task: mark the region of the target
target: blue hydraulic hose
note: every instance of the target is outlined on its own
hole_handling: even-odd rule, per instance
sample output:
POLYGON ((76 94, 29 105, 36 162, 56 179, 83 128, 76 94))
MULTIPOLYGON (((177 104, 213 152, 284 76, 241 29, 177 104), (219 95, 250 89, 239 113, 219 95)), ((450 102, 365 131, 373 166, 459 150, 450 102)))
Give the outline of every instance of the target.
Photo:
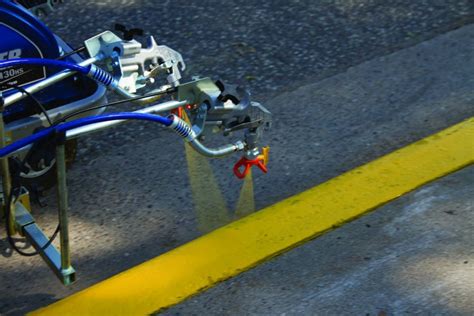
POLYGON ((69 130, 92 124, 101 122, 117 120, 141 120, 157 122, 166 126, 170 126, 173 122, 173 119, 157 115, 145 113, 122 112, 118 112, 83 118, 68 122, 55 126, 49 127, 29 136, 16 141, 0 149, 0 159, 20 149, 44 138, 50 136, 54 133, 63 133, 69 130))
POLYGON ((119 112, 115 113, 110 113, 94 116, 79 119, 61 124, 61 125, 56 126, 56 131, 61 132, 92 124, 106 121, 121 120, 141 120, 157 122, 166 126, 170 126, 172 124, 173 120, 169 118, 154 114, 145 113, 127 112, 119 112))
POLYGON ((90 72, 90 66, 86 66, 86 67, 71 63, 63 61, 51 59, 31 58, 19 58, 15 59, 0 61, 0 68, 15 66, 26 65, 47 66, 63 68, 72 70, 86 75, 90 72))

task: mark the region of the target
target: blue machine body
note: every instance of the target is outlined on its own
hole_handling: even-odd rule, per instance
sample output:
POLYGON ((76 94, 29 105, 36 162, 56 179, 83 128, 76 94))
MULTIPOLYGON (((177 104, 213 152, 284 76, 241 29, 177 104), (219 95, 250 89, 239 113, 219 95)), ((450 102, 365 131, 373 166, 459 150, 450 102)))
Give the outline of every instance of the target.
MULTIPOLYGON (((19 58, 40 58, 55 59, 59 58, 62 52, 66 53, 72 50, 69 46, 56 36, 34 15, 17 3, 8 0, 0 2, 0 60, 19 58)), ((35 94, 35 96, 43 105, 47 109, 55 108, 87 97, 96 91, 98 85, 92 80, 82 76, 73 76, 35 94)), ((12 85, 25 87, 33 83, 46 78, 60 71, 59 69, 31 66, 20 66, 0 69, 0 91, 6 96, 17 91, 12 85)), ((33 100, 27 98, 5 108, 3 115, 6 123, 27 117, 38 112, 38 108, 32 104, 33 100)), ((64 61, 79 62, 83 59, 76 55, 65 57, 64 61)))

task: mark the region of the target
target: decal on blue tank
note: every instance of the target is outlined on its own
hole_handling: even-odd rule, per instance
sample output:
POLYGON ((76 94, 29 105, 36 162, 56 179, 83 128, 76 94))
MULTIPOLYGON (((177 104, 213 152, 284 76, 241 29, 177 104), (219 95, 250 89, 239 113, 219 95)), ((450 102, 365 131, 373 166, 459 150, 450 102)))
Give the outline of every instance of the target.
MULTIPOLYGON (((2 39, 0 55, 0 60, 4 60, 18 58, 43 58, 43 54, 36 44, 18 30, 10 26, 0 22, 0 34, 2 34, 2 39)), ((17 66, 16 67, 0 68, 0 87, 2 87, 14 85, 21 86, 35 82, 46 78, 46 69, 43 67, 17 66)))

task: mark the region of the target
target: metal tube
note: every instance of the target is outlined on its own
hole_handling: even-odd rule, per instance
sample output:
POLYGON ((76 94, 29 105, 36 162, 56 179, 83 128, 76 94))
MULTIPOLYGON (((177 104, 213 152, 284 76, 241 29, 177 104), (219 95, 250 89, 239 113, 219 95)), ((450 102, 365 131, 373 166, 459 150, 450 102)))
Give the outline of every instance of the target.
MULTIPOLYGON (((95 132, 118 125, 126 121, 124 120, 114 120, 116 121, 111 121, 92 124, 85 126, 73 129, 66 132, 66 138, 70 139, 74 138, 95 132)), ((188 102, 185 100, 183 101, 170 101, 158 104, 135 111, 132 113, 157 113, 171 110, 177 108, 186 104, 188 102)))
POLYGON ((28 65, 46 67, 58 67, 63 69, 67 69, 82 73, 87 75, 89 71, 88 67, 81 66, 77 64, 55 59, 37 58, 17 58, 13 59, 4 60, 0 61, 0 68, 4 68, 17 66, 28 65))
MULTIPOLYGON (((11 176, 9 166, 8 157, 3 157, 5 158, 0 159, 0 170, 2 178, 3 198, 3 210, 6 211, 6 204, 12 188, 11 180, 11 176)), ((6 138, 5 127, 3 119, 3 106, 0 106, 0 148, 3 148, 7 144, 6 138)), ((8 224, 13 235, 15 232, 15 226, 14 224, 15 220, 14 207, 10 207, 10 211, 9 222, 8 224)))
POLYGON ((18 225, 18 230, 21 230, 28 241, 36 250, 47 264, 63 283, 65 285, 69 285, 75 281, 75 273, 74 269, 64 270, 61 267, 61 255, 53 244, 49 243, 49 239, 39 227, 30 213, 20 201, 15 204, 16 212, 16 225, 18 225))
MULTIPOLYGON (((77 72, 69 70, 65 70, 60 72, 53 76, 49 77, 30 86, 24 89, 28 92, 32 94, 68 77, 76 73, 77 72)), ((23 91, 20 91, 8 96, 4 98, 4 106, 8 106, 28 96, 23 91)), ((81 66, 87 66, 101 60, 101 56, 97 56, 87 59, 77 65, 81 66)))
MULTIPOLYGON (((140 105, 147 105, 149 104, 157 101, 163 97, 163 95, 155 95, 150 97, 134 100, 129 102, 131 102, 140 105)), ((113 91, 117 94, 128 99, 139 97, 139 95, 134 94, 130 93, 124 89, 119 86, 114 86, 116 87, 112 87, 113 91)), ((148 93, 151 94, 158 93, 170 88, 169 86, 165 86, 165 87, 153 90, 148 93)))
POLYGON ((196 139, 192 139, 189 143, 193 149, 202 155, 207 157, 214 158, 219 158, 224 157, 235 152, 244 150, 245 146, 243 142, 239 141, 233 144, 229 144, 221 147, 215 148, 209 148, 205 146, 200 142, 196 139))
POLYGON ((63 274, 68 274, 69 270, 72 269, 71 264, 69 243, 68 220, 68 197, 66 179, 66 167, 65 146, 63 142, 56 146, 56 157, 57 179, 57 189, 58 209, 58 213, 60 229, 60 243, 61 265, 61 270, 63 274))
POLYGON ((226 156, 235 152, 244 150, 246 146, 242 141, 238 141, 233 144, 228 144, 220 147, 214 148, 210 148, 205 146, 198 140, 196 132, 192 128, 189 123, 177 116, 173 114, 168 117, 172 122, 168 127, 174 131, 188 142, 192 148, 202 155, 211 158, 218 158, 226 156))
MULTIPOLYGON (((93 132, 103 128, 107 128, 118 124, 112 122, 124 122, 128 120, 142 120, 155 122, 167 126, 169 126, 172 122, 169 118, 154 114, 146 113, 151 110, 149 109, 132 112, 115 112, 95 116, 85 117, 76 120, 68 121, 59 125, 48 127, 26 137, 20 139, 4 147, 0 148, 0 158, 6 157, 40 140, 52 136, 55 132, 66 133, 69 131, 77 130, 89 126, 95 126, 92 128, 87 128, 82 132, 93 132)), ((173 103, 166 106, 178 106, 179 104, 173 103)), ((155 110, 159 109, 163 110, 165 108, 156 106, 155 110)))

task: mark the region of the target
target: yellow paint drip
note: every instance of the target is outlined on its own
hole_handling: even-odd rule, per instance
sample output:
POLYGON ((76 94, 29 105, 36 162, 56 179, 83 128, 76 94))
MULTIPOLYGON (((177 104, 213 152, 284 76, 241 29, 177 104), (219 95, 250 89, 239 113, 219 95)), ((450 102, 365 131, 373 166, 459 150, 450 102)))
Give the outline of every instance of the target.
POLYGON ((40 310, 33 312, 32 315, 145 315, 173 305, 221 281, 236 275, 276 255, 355 218, 385 203, 440 177, 474 163, 474 117, 466 121, 341 175, 329 181, 280 202, 214 231, 167 253, 146 262, 40 310))

